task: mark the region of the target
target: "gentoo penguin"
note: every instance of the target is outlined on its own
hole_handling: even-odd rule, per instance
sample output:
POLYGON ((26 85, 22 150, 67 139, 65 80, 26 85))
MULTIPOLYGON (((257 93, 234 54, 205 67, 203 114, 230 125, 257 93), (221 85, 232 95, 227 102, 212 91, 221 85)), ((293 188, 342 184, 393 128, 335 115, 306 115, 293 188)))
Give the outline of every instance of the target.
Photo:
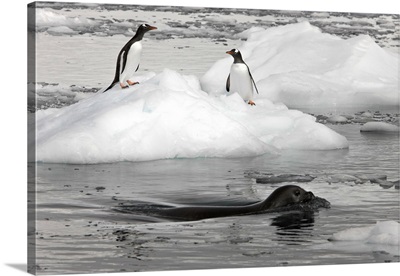
POLYGON ((102 92, 105 92, 113 87, 116 83, 120 83, 121 88, 125 88, 131 85, 137 84, 139 82, 133 82, 129 80, 138 69, 142 50, 142 46, 141 41, 145 33, 151 30, 158 29, 155 27, 147 24, 143 24, 139 26, 139 27, 134 37, 130 39, 120 51, 117 58, 116 68, 115 75, 114 79, 110 86, 102 92))
POLYGON ((233 49, 225 53, 232 55, 234 61, 231 67, 229 75, 226 82, 226 89, 229 93, 229 91, 236 92, 247 102, 251 105, 255 105, 253 98, 253 83, 258 94, 258 90, 254 80, 247 65, 243 60, 241 53, 238 49, 233 49))

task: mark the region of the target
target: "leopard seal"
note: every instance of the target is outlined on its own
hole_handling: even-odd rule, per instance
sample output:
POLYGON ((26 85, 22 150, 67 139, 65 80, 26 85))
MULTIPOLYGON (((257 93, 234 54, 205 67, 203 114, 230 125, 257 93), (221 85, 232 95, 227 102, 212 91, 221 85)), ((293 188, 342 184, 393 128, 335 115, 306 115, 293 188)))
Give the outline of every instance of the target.
POLYGON ((189 221, 192 220, 199 220, 211 218, 233 216, 246 215, 259 213, 273 210, 299 203, 309 202, 315 198, 314 193, 306 191, 300 187, 295 185, 286 185, 278 188, 271 193, 265 200, 248 205, 240 206, 188 206, 180 207, 164 208, 157 210, 157 216, 174 219, 185 220, 189 221))

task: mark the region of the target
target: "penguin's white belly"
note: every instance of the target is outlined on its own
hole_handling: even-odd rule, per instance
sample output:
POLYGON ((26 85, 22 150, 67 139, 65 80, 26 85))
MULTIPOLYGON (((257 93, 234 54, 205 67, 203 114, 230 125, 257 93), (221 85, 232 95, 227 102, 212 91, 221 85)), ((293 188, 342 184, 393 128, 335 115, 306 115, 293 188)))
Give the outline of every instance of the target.
MULTIPOLYGON (((140 60, 142 49, 142 45, 140 41, 139 42, 135 42, 130 48, 127 57, 127 61, 124 70, 121 70, 120 77, 120 82, 124 83, 131 78, 134 74, 140 62, 140 60)), ((121 67, 123 63, 123 60, 121 60, 121 67)), ((123 55, 122 54, 121 59, 123 59, 123 55)))
POLYGON ((236 92, 246 101, 253 100, 253 87, 251 78, 248 69, 246 65, 242 63, 235 63, 231 65, 230 76, 230 91, 234 93, 235 92, 236 92))

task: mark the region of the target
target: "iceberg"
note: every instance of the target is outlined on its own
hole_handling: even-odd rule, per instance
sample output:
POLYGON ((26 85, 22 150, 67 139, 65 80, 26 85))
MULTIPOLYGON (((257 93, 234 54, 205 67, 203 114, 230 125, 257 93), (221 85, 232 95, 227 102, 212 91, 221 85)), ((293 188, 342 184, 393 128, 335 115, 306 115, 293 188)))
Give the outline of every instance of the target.
POLYGON ((315 117, 296 110, 291 110, 281 103, 274 103, 266 98, 259 99, 256 106, 247 105, 238 94, 224 95, 211 95, 202 90, 199 79, 194 76, 182 75, 170 69, 166 69, 159 74, 149 73, 139 76, 139 84, 123 90, 117 85, 105 93, 100 91, 69 106, 40 110, 30 115, 35 117, 36 137, 35 145, 29 145, 32 151, 36 145, 36 160, 29 160, 41 162, 89 164, 128 161, 144 161, 173 158, 192 158, 213 157, 228 158, 269 154, 276 155, 283 149, 310 150, 331 150, 349 147, 346 138, 323 125, 315 122, 315 117))
MULTIPOLYGON (((365 106, 374 105, 397 106, 399 102, 399 92, 398 71, 399 58, 396 53, 380 47, 370 36, 362 35, 347 39, 343 39, 323 32, 318 28, 305 21, 304 22, 266 29, 259 27, 255 27, 243 32, 238 36, 246 40, 239 48, 245 61, 249 66, 260 92, 255 98, 256 103, 261 99, 267 99, 273 102, 282 102, 291 108, 307 107, 330 108, 338 109, 342 106, 365 106)), ((212 95, 222 95, 226 94, 224 86, 232 60, 229 56, 216 62, 205 74, 201 79, 202 89, 212 95)))

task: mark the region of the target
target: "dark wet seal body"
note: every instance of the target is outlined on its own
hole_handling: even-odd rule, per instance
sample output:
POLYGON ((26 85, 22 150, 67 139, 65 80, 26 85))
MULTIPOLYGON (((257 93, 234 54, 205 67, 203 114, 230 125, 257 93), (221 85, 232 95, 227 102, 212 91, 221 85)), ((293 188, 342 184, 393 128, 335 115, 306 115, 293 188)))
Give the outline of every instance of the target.
POLYGON ((286 207, 296 204, 301 204, 309 202, 316 198, 312 192, 308 192, 296 185, 287 185, 278 188, 266 199, 263 201, 248 205, 240 206, 191 206, 183 207, 161 208, 149 211, 149 213, 158 216, 173 219, 190 221, 191 220, 198 220, 210 218, 233 216, 247 215, 266 212, 279 209, 286 210, 286 207))

